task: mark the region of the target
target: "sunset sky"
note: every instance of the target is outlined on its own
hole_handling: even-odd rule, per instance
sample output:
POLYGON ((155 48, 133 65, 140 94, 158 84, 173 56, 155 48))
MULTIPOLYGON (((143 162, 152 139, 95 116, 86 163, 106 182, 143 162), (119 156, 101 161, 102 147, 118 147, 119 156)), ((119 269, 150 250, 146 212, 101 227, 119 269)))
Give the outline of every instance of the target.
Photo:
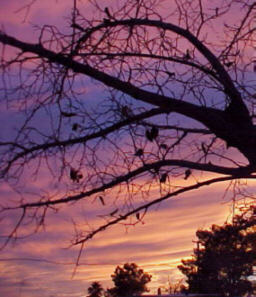
MULTIPOLYGON (((134 262, 152 275, 152 280, 149 285, 150 293, 156 293, 158 287, 167 285, 168 279, 172 282, 183 278, 177 268, 182 258, 189 257, 193 251, 196 230, 200 228, 207 228, 214 224, 223 224, 231 215, 232 205, 231 201, 232 191, 223 194, 229 183, 223 183, 216 186, 209 186, 169 200, 151 208, 142 223, 132 226, 117 225, 99 234, 92 240, 87 243, 81 257, 75 276, 72 278, 79 247, 71 247, 71 240, 74 230, 70 213, 74 217, 81 217, 85 224, 94 224, 92 215, 97 206, 97 201, 91 202, 91 208, 89 212, 80 205, 63 206, 61 212, 49 216, 47 220, 46 229, 30 237, 19 240, 14 244, 10 244, 0 252, 0 296, 16 297, 81 297, 86 296, 88 286, 93 281, 100 281, 105 288, 112 286, 111 275, 117 265, 121 265, 127 262, 134 262)), ((9 34, 26 41, 32 42, 36 40, 37 32, 35 25, 49 24, 60 26, 67 26, 64 16, 68 17, 72 2, 69 0, 56 1, 52 0, 36 1, 29 10, 23 6, 31 1, 25 0, 1 0, 0 19, 0 26, 9 34)), ((6 106, 1 102, 0 109, 0 126, 5 128, 0 131, 2 136, 11 132, 13 119, 19 121, 15 112, 7 110, 6 106)), ((15 194, 7 184, 0 188, 0 197, 1 201, 14 198, 15 194)), ((47 179, 36 180, 32 187, 47 187, 47 179)), ((2 231, 8 230, 8 223, 12 224, 13 218, 9 216, 4 223, 0 222, 2 231)), ((92 99, 96 97, 98 89, 88 85, 88 91, 92 99)), ((82 0, 80 4, 87 13, 91 13, 89 4, 82 0)), ((251 182, 252 190, 255 184, 251 182)))
POLYGON ((168 285, 168 276, 171 281, 179 280, 182 276, 176 268, 181 259, 191 255, 194 245, 192 241, 196 239, 195 232, 198 228, 206 228, 214 223, 222 224, 230 214, 230 203, 222 199, 223 191, 226 185, 222 184, 219 188, 209 187, 199 192, 184 196, 162 204, 154 208, 146 217, 144 223, 127 229, 121 226, 116 226, 100 234, 93 240, 87 244, 75 277, 71 279, 77 254, 77 248, 66 249, 70 244, 73 228, 72 223, 63 217, 59 218, 52 217, 48 224, 46 231, 24 240, 18 241, 16 245, 10 245, 1 252, 1 279, 0 290, 1 294, 13 297, 22 292, 21 296, 40 296, 44 297, 57 296, 83 296, 90 282, 96 280, 102 282, 105 288, 112 287, 111 276, 116 266, 129 262, 135 262, 146 271, 153 275, 150 285, 151 293, 156 293, 158 286, 168 285))

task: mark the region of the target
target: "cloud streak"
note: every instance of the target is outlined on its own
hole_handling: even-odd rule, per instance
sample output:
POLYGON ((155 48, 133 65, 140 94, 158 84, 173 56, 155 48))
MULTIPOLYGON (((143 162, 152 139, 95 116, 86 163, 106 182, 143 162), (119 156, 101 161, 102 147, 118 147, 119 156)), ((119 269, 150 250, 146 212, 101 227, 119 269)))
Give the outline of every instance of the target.
MULTIPOLYGON (((80 297, 86 295, 86 289, 92 281, 101 281, 106 288, 112 286, 111 276, 116 266, 128 262, 135 262, 154 276, 150 285, 151 293, 156 293, 156 288, 167 283, 169 275, 172 281, 181 277, 176 268, 182 258, 188 257, 192 252, 195 233, 198 228, 207 228, 213 223, 222 224, 230 213, 230 206, 227 202, 233 193, 227 193, 227 197, 223 199, 222 194, 229 184, 223 183, 217 186, 211 186, 194 193, 185 194, 180 198, 172 198, 154 207, 147 214, 143 221, 135 226, 129 225, 129 220, 123 225, 117 225, 96 236, 95 240, 86 243, 75 277, 71 279, 78 253, 79 247, 71 247, 70 239, 75 229, 71 219, 76 218, 79 222, 79 228, 84 229, 89 227, 88 220, 94 225, 100 225, 99 217, 94 218, 100 202, 96 200, 89 199, 89 207, 84 205, 83 201, 70 207, 62 206, 61 211, 56 213, 52 212, 47 215, 45 229, 34 235, 17 241, 14 246, 10 245, 1 252, 0 263, 0 295, 9 297, 20 296, 33 297, 37 296, 46 297, 80 297)), ((60 25, 66 22, 61 16, 67 15, 72 1, 68 0, 58 1, 58 5, 52 5, 53 1, 37 1, 30 11, 23 24, 22 20, 26 15, 26 9, 17 13, 17 9, 29 2, 24 0, 17 1, 1 0, 0 18, 7 32, 30 42, 36 34, 31 30, 30 23, 44 24, 45 22, 60 25)), ((28 190, 36 192, 39 188, 52 192, 42 166, 41 178, 30 184, 28 190)), ((10 186, 6 186, 0 189, 1 202, 15 198, 19 199, 19 195, 15 197, 10 186)), ((5 232, 17 220, 17 213, 13 212, 11 216, 1 224, 1 230, 5 232)), ((113 210, 113 205, 107 205, 104 210, 106 214, 113 210)), ((25 226, 25 234, 34 232, 31 227, 25 226)), ((94 89, 88 86, 89 94, 93 96, 94 89)), ((56 187, 59 196, 66 192, 56 187)), ((8 122, 9 114, 5 114, 4 125, 8 122)), ((184 186, 185 182, 182 176, 180 180, 180 186, 184 186)), ((157 198, 159 184, 154 185, 157 198)), ((63 30, 69 30, 68 24, 63 30)), ((204 178, 212 176, 208 174, 204 178)), ((251 182, 252 187, 256 186, 251 182)))
MULTIPOLYGON (((0 262, 4 277, 2 281, 4 289, 0 291, 14 296, 20 291, 22 281, 26 281, 27 286, 22 286, 22 293, 29 297, 34 297, 39 292, 44 297, 50 292, 56 296, 81 296, 92 281, 97 280, 102 282, 106 288, 111 286, 111 276, 116 266, 128 262, 135 262, 144 268, 148 272, 154 275, 150 286, 153 294, 156 290, 157 286, 165 284, 169 276, 173 279, 180 278, 176 268, 181 258, 189 256, 192 252, 193 246, 192 240, 197 229, 207 227, 213 223, 223 223, 229 212, 229 204, 221 204, 221 189, 214 188, 209 196, 209 190, 201 191, 199 196, 187 195, 181 199, 174 199, 161 205, 146 216, 144 224, 126 228, 120 225, 116 226, 97 236, 96 240, 87 243, 83 252, 75 278, 71 280, 78 249, 77 248, 63 249, 63 246, 68 246, 72 228, 66 218, 51 216, 47 233, 40 233, 21 242, 19 241, 15 247, 4 250, 0 262), (48 288, 48 292, 42 292, 48 288), (10 283, 11 279, 15 284, 10 283), (207 195, 207 199, 203 198, 207 195)), ((72 216, 77 216, 73 210, 72 216)))

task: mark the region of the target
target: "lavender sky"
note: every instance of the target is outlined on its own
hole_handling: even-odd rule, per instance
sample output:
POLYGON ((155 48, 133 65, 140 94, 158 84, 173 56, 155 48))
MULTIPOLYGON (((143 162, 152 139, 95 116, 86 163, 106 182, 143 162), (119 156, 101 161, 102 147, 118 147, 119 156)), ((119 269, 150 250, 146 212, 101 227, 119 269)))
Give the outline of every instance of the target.
MULTIPOLYGON (((232 193, 222 196, 227 184, 223 183, 216 186, 212 186, 165 202, 153 208, 140 225, 126 227, 118 225, 100 234, 86 245, 75 276, 71 278, 77 256, 78 248, 70 247, 70 239, 74 230, 70 217, 70 212, 75 216, 81 216, 85 224, 92 223, 91 215, 97 207, 97 202, 93 203, 89 212, 81 207, 75 206, 71 208, 63 207, 61 214, 53 214, 48 218, 46 230, 28 238, 23 239, 6 247, 0 254, 0 296, 14 297, 19 296, 33 297, 37 296, 46 297, 77 297, 84 296, 91 281, 100 281, 106 289, 111 286, 111 275, 117 265, 127 262, 135 262, 146 271, 153 275, 150 285, 151 293, 156 293, 157 287, 167 285, 168 278, 172 281, 182 278, 176 267, 182 258, 190 257, 194 246, 195 233, 198 228, 206 228, 215 223, 222 224, 231 214, 231 205, 230 200, 232 193)), ((10 35, 32 42, 37 35, 34 25, 47 23, 52 25, 65 26, 66 22, 64 16, 68 16, 72 4, 70 0, 56 1, 52 0, 36 1, 30 10, 20 9, 29 1, 21 0, 17 1, 1 0, 0 25, 10 35)), ((0 108, 0 125, 5 128, 0 132, 2 136, 12 129, 14 117, 17 122, 14 111, 7 110, 6 106, 1 103, 0 108), (10 120, 10 113, 14 116, 10 120)), ((6 184, 0 190, 0 200, 12 199, 13 190, 6 184)), ((34 186, 47 187, 47 179, 36 180, 34 186)), ((79 3, 90 14, 89 5, 85 0, 79 3)), ((5 224, 0 223, 2 230, 7 230, 8 221, 12 222, 13 218, 9 217, 5 224)), ((91 94, 95 94, 95 89, 91 89, 91 94)))

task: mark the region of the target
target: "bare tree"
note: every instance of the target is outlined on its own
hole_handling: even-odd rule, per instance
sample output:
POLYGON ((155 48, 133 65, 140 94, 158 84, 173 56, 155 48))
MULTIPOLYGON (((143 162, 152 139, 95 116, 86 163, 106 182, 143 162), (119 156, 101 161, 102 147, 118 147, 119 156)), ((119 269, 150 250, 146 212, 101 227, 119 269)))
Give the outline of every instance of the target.
POLYGON ((29 223, 35 225, 35 231, 44 224, 48 212, 59 210, 61 206, 76 203, 87 205, 89 211, 92 201, 98 204, 98 214, 103 220, 101 225, 89 230, 77 230, 73 244, 81 246, 96 234, 117 223, 134 224, 142 221, 144 216, 153 205, 176 196, 208 185, 229 181, 238 196, 247 195, 239 186, 239 179, 256 179, 256 129, 254 123, 256 90, 253 55, 255 43, 255 0, 229 0, 205 2, 200 0, 185 0, 168 2, 153 0, 126 0, 122 6, 121 1, 111 1, 111 6, 103 7, 96 1, 90 1, 95 10, 93 16, 87 17, 82 12, 83 2, 75 3, 69 19, 70 29, 46 25, 39 29, 38 39, 31 43, 22 41, 4 31, 0 31, 2 81, 1 88, 1 100, 20 113, 15 132, 9 133, 0 143, 1 180, 20 193, 19 200, 2 201, 2 215, 12 211, 21 213, 6 242, 19 236, 18 230, 29 223), (26 184, 42 176, 48 180, 49 192, 34 189, 34 196, 25 194, 26 184), (87 92, 88 85, 95 91, 95 96, 87 92))

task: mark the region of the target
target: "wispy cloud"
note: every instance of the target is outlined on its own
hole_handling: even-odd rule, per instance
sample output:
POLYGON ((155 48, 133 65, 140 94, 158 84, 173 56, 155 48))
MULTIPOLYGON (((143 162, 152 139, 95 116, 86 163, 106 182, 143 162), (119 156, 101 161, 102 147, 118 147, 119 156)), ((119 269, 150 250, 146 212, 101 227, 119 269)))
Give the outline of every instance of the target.
MULTIPOLYGON (((162 204, 159 208, 148 213, 143 224, 132 227, 116 226, 97 236, 97 238, 86 245, 75 278, 71 280, 72 273, 77 255, 77 248, 63 249, 68 246, 72 228, 68 221, 52 216, 49 229, 44 232, 17 243, 15 247, 4 250, 0 262, 4 276, 2 282, 7 284, 3 286, 5 293, 8 287, 11 292, 18 292, 21 286, 13 286, 8 283, 12 280, 18 284, 25 280, 27 285, 22 286, 23 293, 30 297, 35 296, 36 288, 38 293, 47 287, 60 297, 61 290, 67 294, 80 294, 84 291, 91 281, 97 280, 102 282, 105 286, 111 287, 111 275, 117 265, 127 262, 136 262, 154 276, 151 285, 153 292, 158 285, 167 282, 168 275, 173 279, 179 277, 176 268, 182 258, 189 256, 192 252, 193 246, 192 240, 195 236, 195 231, 199 228, 205 228, 214 223, 222 223, 227 217, 229 210, 228 204, 222 205, 221 194, 217 189, 211 189, 210 193, 208 189, 197 195, 188 195, 180 199, 176 199, 162 204), (16 258, 11 261, 3 261, 3 259, 16 258)), ((43 292, 42 296, 49 296, 43 292)), ((71 215, 76 216, 75 211, 71 215)))

